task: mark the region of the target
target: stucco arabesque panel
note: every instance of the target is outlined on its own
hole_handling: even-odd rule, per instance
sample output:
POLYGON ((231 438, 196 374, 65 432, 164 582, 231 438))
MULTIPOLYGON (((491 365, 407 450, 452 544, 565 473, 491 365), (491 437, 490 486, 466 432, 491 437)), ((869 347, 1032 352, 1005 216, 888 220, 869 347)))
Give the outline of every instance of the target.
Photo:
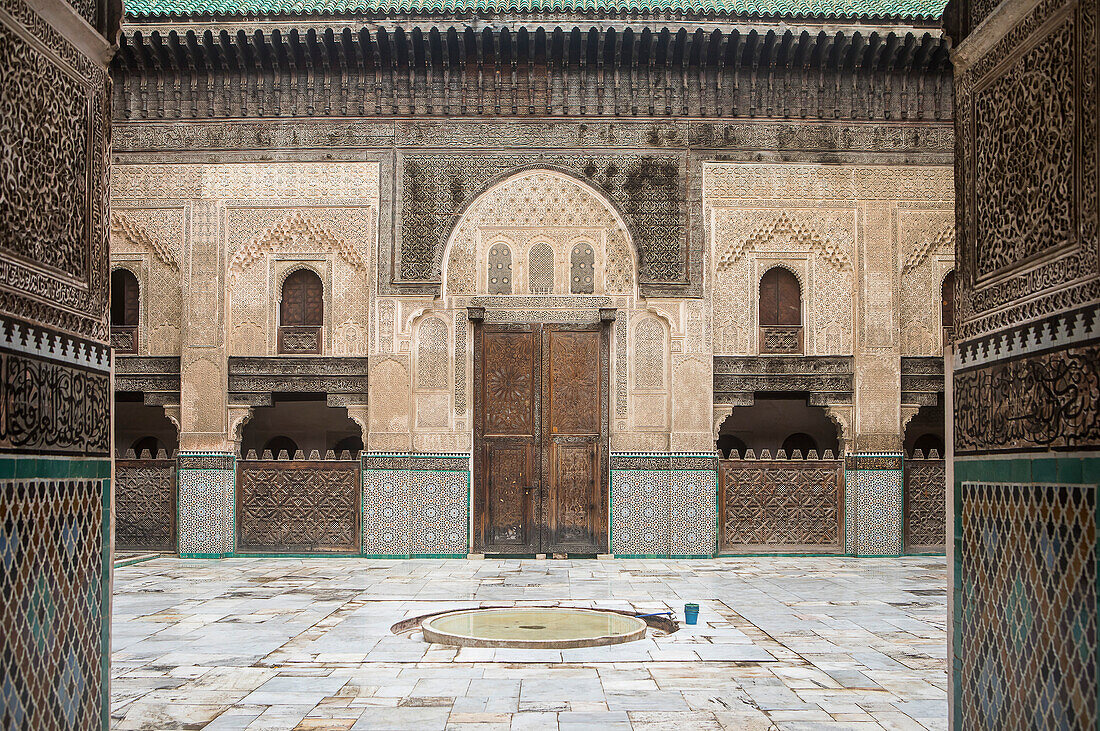
POLYGON ((112 210, 110 223, 112 268, 125 267, 137 276, 140 288, 139 353, 143 355, 178 355, 180 351, 182 300, 181 265, 187 213, 185 207, 116 208, 112 210))
POLYGON ((954 267, 954 211, 948 206, 937 208, 901 208, 898 217, 898 228, 901 288, 899 305, 900 309, 901 345, 903 356, 929 356, 942 354, 941 292, 944 278, 954 267))
MULTIPOLYGON (((704 202, 711 260, 714 348, 716 354, 750 354, 756 352, 756 299, 758 278, 769 265, 780 264, 801 275, 807 354, 851 354, 854 344, 857 241, 859 233, 854 212, 862 205, 884 205, 904 213, 895 236, 911 242, 904 255, 922 245, 920 232, 951 214, 953 196, 951 168, 940 166, 843 166, 710 163, 704 166, 704 202), (921 222, 921 209, 931 223, 921 222)), ((923 307, 929 313, 939 302, 938 288, 923 307)))

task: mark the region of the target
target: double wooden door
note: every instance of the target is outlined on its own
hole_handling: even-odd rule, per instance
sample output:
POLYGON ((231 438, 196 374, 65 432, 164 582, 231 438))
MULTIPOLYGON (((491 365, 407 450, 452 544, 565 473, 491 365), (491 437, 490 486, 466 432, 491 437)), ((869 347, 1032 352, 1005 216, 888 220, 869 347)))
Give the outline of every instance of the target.
POLYGON ((475 333, 475 548, 480 552, 505 554, 558 553, 606 554, 608 434, 608 335, 606 325, 575 326, 530 324, 521 326, 477 325, 475 333))

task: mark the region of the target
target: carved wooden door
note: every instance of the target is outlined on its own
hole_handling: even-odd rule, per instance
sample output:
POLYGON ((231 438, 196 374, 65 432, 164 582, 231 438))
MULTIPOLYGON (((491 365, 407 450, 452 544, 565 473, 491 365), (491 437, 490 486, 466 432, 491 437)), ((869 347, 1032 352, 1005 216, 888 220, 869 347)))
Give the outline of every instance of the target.
POLYGON ((605 483, 607 451, 607 341, 605 327, 571 327, 532 324, 520 326, 478 325, 475 337, 475 549, 481 552, 510 554, 606 552, 606 504, 605 483))

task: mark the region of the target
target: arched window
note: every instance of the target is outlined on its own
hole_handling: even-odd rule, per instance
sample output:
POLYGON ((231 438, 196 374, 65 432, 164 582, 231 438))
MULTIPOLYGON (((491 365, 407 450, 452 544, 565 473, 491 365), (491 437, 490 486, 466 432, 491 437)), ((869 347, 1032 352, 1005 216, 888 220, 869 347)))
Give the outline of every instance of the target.
POLYGON ((140 308, 140 298, 138 280, 131 271, 124 269, 117 269, 111 273, 111 346, 119 353, 138 353, 138 331, 140 308))
POLYGON ((299 269, 288 276, 283 282, 280 303, 280 313, 278 343, 278 352, 289 354, 319 354, 321 350, 321 327, 323 323, 323 288, 321 280, 316 273, 307 269, 299 269))
POLYGON ((805 433, 800 432, 789 435, 783 442, 781 447, 790 458, 797 449, 804 458, 811 450, 817 450, 817 442, 813 437, 805 433))
POLYGON ((570 258, 570 292, 574 294, 591 294, 594 290, 594 251, 592 245, 586 242, 580 242, 573 247, 570 258))
POLYGON ((499 241, 491 246, 488 253, 488 294, 512 294, 512 254, 508 245, 499 241))
POLYGON ((915 440, 913 447, 913 452, 920 450, 927 459, 934 450, 938 457, 942 458, 945 453, 945 441, 940 435, 932 433, 924 433, 915 440))
POLYGON ((263 452, 270 452, 273 458, 279 458, 282 452, 286 453, 286 458, 293 458, 298 449, 297 443, 292 439, 286 436, 281 435, 272 438, 264 445, 263 452))
POLYGON ((529 291, 533 294, 552 294, 554 290, 554 251, 550 245, 540 242, 531 247, 529 254, 528 279, 529 285, 529 291))
POLYGON ((728 458, 732 457, 737 458, 743 457, 747 449, 745 442, 737 436, 730 434, 720 434, 716 441, 717 449, 721 452, 722 456, 728 458), (732 454, 736 451, 736 457, 732 454))
POLYGON ((803 353, 803 340, 801 310, 801 293, 798 279, 788 270, 781 267, 773 267, 764 274, 760 282, 759 301, 760 353, 803 353))
POLYGON ((951 270, 944 278, 941 289, 941 321, 943 333, 943 345, 945 349, 953 343, 954 316, 954 306, 955 272, 951 270))
POLYGON ((359 453, 362 451, 364 446, 361 437, 357 436, 348 436, 341 439, 334 444, 333 450, 338 457, 345 451, 349 452, 353 458, 357 458, 359 453))

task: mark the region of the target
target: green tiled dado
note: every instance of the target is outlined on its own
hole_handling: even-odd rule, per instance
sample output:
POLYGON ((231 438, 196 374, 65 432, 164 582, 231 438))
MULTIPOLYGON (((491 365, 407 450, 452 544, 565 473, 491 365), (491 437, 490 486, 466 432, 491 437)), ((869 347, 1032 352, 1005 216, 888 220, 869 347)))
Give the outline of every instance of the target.
POLYGON ((936 19, 942 14, 946 0, 575 0, 213 0, 133 0, 126 3, 126 14, 132 17, 184 16, 329 15, 413 13, 425 14, 488 13, 552 13, 637 14, 680 13, 706 15, 776 17, 871 18, 936 19))

